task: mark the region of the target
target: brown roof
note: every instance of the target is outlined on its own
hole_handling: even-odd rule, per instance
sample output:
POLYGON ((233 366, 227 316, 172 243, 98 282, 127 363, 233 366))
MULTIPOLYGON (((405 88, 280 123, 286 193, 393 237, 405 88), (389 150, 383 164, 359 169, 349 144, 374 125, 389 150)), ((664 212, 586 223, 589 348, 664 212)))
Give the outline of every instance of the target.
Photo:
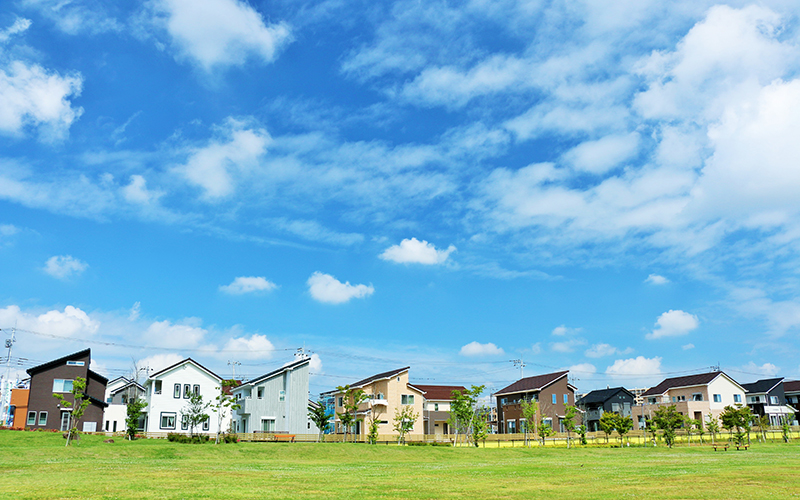
POLYGON ((406 367, 398 369, 389 371, 377 374, 359 381, 350 385, 354 388, 362 387, 374 381, 389 378, 393 376, 401 373, 410 369, 410 367, 406 367))
POLYGON ((553 373, 529 377, 521 379, 495 393, 495 395, 501 395, 524 392, 536 391, 540 390, 568 374, 568 371, 562 371, 553 373))
POLYGON ((784 381, 784 391, 787 392, 795 392, 800 391, 800 381, 784 381))
POLYGON ((720 375, 725 375, 729 380, 734 380, 720 371, 716 371, 707 373, 676 377, 666 379, 656 386, 651 388, 642 395, 649 396, 661 395, 671 388, 675 388, 702 385, 708 384, 720 375))
POLYGON ((424 392, 426 400, 451 400, 453 390, 459 390, 463 394, 466 390, 466 388, 462 386, 450 386, 428 385, 424 385, 414 384, 414 386, 424 392))

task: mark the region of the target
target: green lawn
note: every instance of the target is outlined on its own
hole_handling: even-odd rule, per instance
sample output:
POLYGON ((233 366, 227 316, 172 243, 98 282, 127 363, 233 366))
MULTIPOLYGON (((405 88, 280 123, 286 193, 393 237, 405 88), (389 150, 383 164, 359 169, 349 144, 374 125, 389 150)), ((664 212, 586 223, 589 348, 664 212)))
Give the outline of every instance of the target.
POLYGON ((800 444, 756 444, 748 451, 715 452, 709 447, 606 448, 560 449, 410 447, 299 443, 243 443, 224 445, 180 445, 161 440, 122 441, 105 445, 101 436, 84 436, 80 444, 66 449, 61 434, 29 432, 0 431, 0 498, 346 498, 350 499, 409 498, 642 498, 723 499, 744 498, 791 498, 800 496, 800 444))

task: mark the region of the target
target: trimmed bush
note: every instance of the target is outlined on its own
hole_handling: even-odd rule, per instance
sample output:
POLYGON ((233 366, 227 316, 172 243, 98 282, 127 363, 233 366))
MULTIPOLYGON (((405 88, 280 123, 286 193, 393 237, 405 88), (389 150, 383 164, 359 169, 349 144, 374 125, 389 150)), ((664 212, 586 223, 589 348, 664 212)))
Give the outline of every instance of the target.
POLYGON ((206 435, 197 435, 190 437, 189 435, 177 433, 169 433, 167 436, 168 441, 186 444, 201 444, 205 443, 209 441, 209 437, 206 435))

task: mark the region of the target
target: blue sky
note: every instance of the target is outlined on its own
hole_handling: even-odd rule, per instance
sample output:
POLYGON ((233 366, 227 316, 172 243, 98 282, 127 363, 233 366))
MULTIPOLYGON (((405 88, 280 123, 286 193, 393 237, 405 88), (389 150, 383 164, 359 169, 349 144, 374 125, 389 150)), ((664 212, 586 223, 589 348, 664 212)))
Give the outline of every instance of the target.
POLYGON ((189 0, 130 2, 20 0, 3 3, 0 16, 0 329, 20 328, 11 358, 20 368, 90 346, 98 369, 113 377, 129 369, 133 360, 155 369, 188 355, 225 375, 236 360, 238 373, 254 377, 291 359, 302 345, 314 353, 313 394, 384 370, 411 364, 412 382, 484 384, 497 390, 520 375, 509 359, 524 359, 526 376, 569 367, 580 391, 611 385, 642 386, 672 374, 701 371, 718 364, 741 382, 774 375, 800 377, 798 333, 800 325, 800 167, 800 55, 797 2, 580 2, 536 1, 392 2, 189 0))

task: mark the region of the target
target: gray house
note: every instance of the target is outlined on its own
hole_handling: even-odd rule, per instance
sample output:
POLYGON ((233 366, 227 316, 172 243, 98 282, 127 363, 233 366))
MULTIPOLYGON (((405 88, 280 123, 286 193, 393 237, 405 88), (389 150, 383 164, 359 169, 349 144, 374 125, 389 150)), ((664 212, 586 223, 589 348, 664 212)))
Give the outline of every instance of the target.
POLYGON ((300 434, 318 434, 318 429, 308 418, 309 372, 310 357, 302 356, 278 369, 244 383, 231 391, 240 408, 234 412, 232 425, 235 432, 249 433, 258 432, 300 434))
POLYGON ((616 413, 622 416, 631 417, 631 408, 634 403, 635 397, 631 392, 622 387, 618 387, 592 391, 583 396, 576 402, 576 406, 584 412, 584 421, 588 431, 593 432, 599 430, 599 422, 603 413, 608 412, 616 413))

